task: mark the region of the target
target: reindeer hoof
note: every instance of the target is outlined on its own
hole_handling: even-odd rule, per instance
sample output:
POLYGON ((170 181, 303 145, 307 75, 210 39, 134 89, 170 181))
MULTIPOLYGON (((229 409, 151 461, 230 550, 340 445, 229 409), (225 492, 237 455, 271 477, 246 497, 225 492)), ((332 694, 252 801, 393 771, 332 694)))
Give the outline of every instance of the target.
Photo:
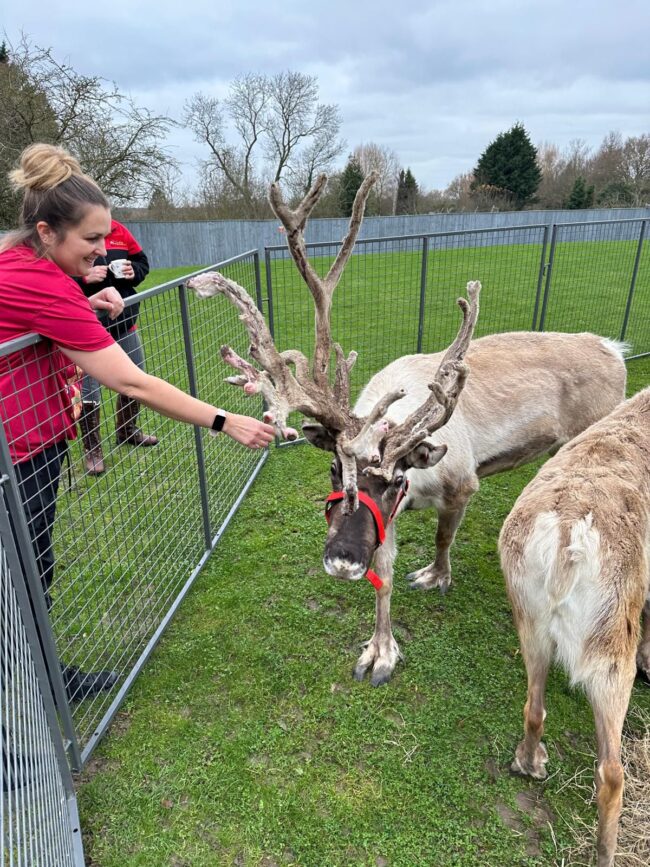
POLYGON ((422 569, 408 574, 405 579, 409 582, 409 588, 412 590, 430 590, 436 587, 439 588, 441 595, 445 595, 450 587, 452 577, 448 574, 435 573, 430 572, 426 569, 422 569))
POLYGON ((369 666, 363 666, 357 665, 353 671, 353 677, 355 681, 361 682, 364 678, 369 666))
POLYGON ((377 687, 385 685, 390 681, 392 672, 391 671, 379 670, 374 669, 370 682, 373 687, 377 687))
POLYGON ((526 755, 522 742, 517 749, 514 759, 510 767, 510 771, 513 775, 522 776, 529 776, 540 781, 544 779, 548 776, 545 765, 548 761, 548 754, 544 744, 540 742, 537 746, 533 757, 526 755))

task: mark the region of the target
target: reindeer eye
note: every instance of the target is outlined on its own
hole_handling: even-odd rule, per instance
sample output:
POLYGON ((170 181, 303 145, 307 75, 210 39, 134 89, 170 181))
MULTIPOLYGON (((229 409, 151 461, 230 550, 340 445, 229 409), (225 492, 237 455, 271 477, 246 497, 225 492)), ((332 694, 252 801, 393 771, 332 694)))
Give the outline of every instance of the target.
POLYGON ((398 473, 393 477, 391 485, 395 486, 402 486, 404 480, 404 476, 403 473, 398 473))

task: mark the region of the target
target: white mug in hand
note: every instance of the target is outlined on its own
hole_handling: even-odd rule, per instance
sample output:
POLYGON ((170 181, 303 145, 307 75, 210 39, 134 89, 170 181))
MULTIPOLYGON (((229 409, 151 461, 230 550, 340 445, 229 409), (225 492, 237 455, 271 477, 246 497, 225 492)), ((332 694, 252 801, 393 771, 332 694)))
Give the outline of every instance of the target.
POLYGON ((110 262, 108 266, 109 270, 111 270, 115 277, 119 279, 124 276, 124 266, 128 263, 129 259, 118 259, 110 262))

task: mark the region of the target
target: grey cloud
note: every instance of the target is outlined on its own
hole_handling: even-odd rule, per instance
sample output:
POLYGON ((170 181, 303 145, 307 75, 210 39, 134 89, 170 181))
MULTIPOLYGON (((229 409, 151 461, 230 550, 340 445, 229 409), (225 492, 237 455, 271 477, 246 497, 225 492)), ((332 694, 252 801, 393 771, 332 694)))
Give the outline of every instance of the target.
MULTIPOLYGON (((420 168, 425 184, 444 187, 456 173, 471 169, 481 151, 498 132, 520 119, 535 141, 548 140, 564 147, 571 138, 583 138, 595 147, 610 129, 618 129, 626 136, 650 130, 650 65, 647 60, 650 5, 646 0, 626 0, 625 5, 603 0, 419 0, 407 2, 331 0, 326 4, 292 0, 279 4, 247 0, 238 3, 189 0, 177 7, 148 0, 112 0, 110 7, 86 7, 82 22, 76 2, 59 2, 56 17, 45 0, 30 0, 29 5, 13 4, 3 14, 3 25, 13 41, 22 27, 40 45, 52 46, 58 59, 67 59, 78 71, 111 79, 153 110, 179 117, 184 100, 198 90, 224 95, 232 78, 250 71, 271 73, 290 68, 318 75, 322 100, 339 103, 350 149, 360 141, 377 141, 395 148, 403 162, 420 168)), ((194 152, 177 135, 178 149, 191 162, 194 152)))

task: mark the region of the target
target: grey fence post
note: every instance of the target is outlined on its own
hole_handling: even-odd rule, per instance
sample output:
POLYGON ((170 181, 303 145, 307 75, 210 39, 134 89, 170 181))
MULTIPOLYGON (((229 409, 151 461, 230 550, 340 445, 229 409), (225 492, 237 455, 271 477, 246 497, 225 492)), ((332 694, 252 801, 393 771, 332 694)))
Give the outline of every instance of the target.
POLYGON ((554 224, 552 228, 552 233, 550 250, 548 262, 546 265, 546 279, 539 325, 539 331, 543 331, 546 317, 547 306, 551 283, 558 229, 558 224, 554 224))
POLYGON ((421 268, 420 291, 419 319, 418 323, 417 346, 416 352, 421 354, 422 348, 424 325, 426 294, 427 278, 428 256, 428 237, 424 236, 422 239, 422 257, 421 268))
POLYGON ((18 492, 18 485, 4 432, 0 427, 0 473, 8 480, 3 483, 7 505, 12 518, 15 538, 32 604, 32 608, 44 658, 70 755, 70 760, 73 770, 81 770, 82 762, 77 737, 69 706, 61 669, 61 665, 53 634, 40 576, 29 532, 22 502, 18 492))
MULTIPOLYGON (((206 550, 210 550, 212 546, 212 537, 208 494, 206 480, 206 474, 205 457, 201 432, 199 426, 194 426, 194 433, 197 461, 198 478, 202 512, 204 536, 206 550)), ((191 334, 189 311, 187 301, 187 291, 184 283, 178 286, 181 315, 183 338, 188 376, 190 394, 194 397, 198 396, 196 373, 191 334)))
POLYGON ((258 309, 263 313, 263 304, 261 284, 261 272, 259 251, 256 249, 253 255, 254 261, 255 281, 256 301, 258 309))
MULTIPOLYGON (((274 317, 272 297, 272 284, 270 248, 265 248, 265 258, 266 280, 267 293, 268 315, 268 326, 272 337, 275 338, 274 329, 274 317)), ((258 299, 258 303, 259 309, 263 312, 261 293, 258 299)))
POLYGON ((645 219, 641 224, 636 254, 628 297, 627 298, 625 311, 619 340, 623 341, 626 333, 637 278, 640 260, 642 252, 646 225, 647 221, 645 219))
POLYGON ((540 299, 542 290, 543 281, 547 266, 546 263, 546 253, 548 242, 549 224, 544 225, 543 242, 536 291, 532 324, 531 330, 536 330, 540 299))

